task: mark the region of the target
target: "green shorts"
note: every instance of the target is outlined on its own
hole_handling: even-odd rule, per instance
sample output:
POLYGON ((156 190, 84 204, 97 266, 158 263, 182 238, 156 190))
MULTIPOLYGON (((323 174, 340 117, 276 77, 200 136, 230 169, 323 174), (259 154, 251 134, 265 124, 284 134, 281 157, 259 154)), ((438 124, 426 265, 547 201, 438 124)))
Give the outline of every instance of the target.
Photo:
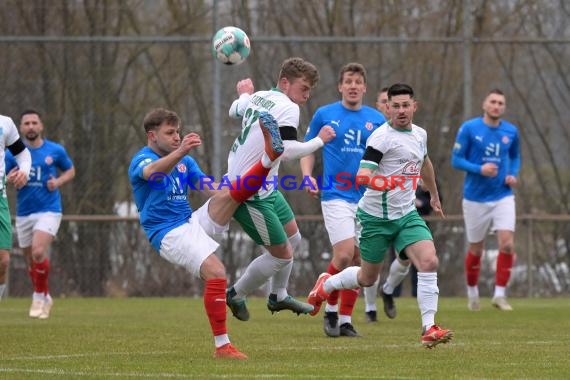
POLYGON ((12 250, 12 226, 10 213, 6 196, 5 187, 0 188, 0 249, 5 250, 12 250))
POLYGON ((415 210, 400 218, 393 220, 389 220, 373 216, 365 212, 359 208, 357 211, 357 231, 360 244, 360 250, 361 258, 370 263, 379 263, 383 261, 386 250, 393 245, 398 253, 400 258, 407 259, 404 251, 407 246, 422 240, 433 240, 431 232, 422 218, 415 210))
POLYGON ((273 191, 269 196, 263 199, 259 199, 249 200, 240 205, 234 214, 234 217, 239 223, 245 232, 259 245, 277 245, 285 243, 288 239, 283 226, 294 219, 294 215, 292 210, 282 194, 278 191, 273 191))

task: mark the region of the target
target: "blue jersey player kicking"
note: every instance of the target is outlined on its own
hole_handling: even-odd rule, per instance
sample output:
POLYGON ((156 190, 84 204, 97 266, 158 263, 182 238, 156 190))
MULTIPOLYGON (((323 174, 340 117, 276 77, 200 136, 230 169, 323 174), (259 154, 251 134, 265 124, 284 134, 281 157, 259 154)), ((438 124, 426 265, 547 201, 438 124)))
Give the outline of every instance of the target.
POLYGON ((520 167, 519 136, 516 126, 502 119, 506 108, 506 99, 502 91, 496 89, 489 92, 483 102, 484 115, 467 121, 459 128, 452 155, 452 167, 466 172, 462 205, 467 237, 469 244, 465 262, 465 268, 467 284, 468 308, 475 311, 480 309, 478 282, 481 258, 484 248, 484 241, 490 226, 497 234, 499 250, 496 269, 496 281, 492 305, 500 310, 509 311, 513 309, 506 299, 506 289, 514 259, 514 236, 516 217, 513 189, 517 184, 517 177, 520 167))
POLYGON ((141 224, 151 244, 161 257, 174 264, 184 267, 193 275, 202 279, 205 283, 203 296, 205 308, 214 337, 215 349, 214 358, 243 360, 248 357, 229 342, 226 325, 226 292, 227 280, 224 265, 214 253, 219 245, 211 236, 225 232, 228 228, 230 219, 239 205, 258 191, 272 166, 283 153, 283 145, 275 119, 267 113, 258 114, 265 148, 263 156, 245 172, 228 186, 214 183, 212 187, 200 185, 205 176, 198 164, 188 153, 201 144, 200 136, 192 132, 181 138, 180 133, 181 121, 177 114, 165 109, 154 109, 145 116, 143 123, 147 138, 147 145, 135 154, 130 164, 128 173, 141 224), (189 188, 202 190, 211 198, 195 212, 190 208, 188 196, 189 188))

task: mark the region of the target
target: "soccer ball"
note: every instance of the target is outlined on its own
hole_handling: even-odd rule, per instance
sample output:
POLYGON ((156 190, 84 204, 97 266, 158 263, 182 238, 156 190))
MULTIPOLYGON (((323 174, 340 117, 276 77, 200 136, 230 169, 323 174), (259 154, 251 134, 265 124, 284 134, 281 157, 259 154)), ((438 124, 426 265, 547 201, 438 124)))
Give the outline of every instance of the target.
POLYGON ((236 65, 242 63, 247 58, 250 53, 250 43, 249 38, 244 31, 236 27, 230 26, 226 26, 216 32, 212 39, 212 44, 211 48, 214 58, 223 63, 229 65, 236 65))

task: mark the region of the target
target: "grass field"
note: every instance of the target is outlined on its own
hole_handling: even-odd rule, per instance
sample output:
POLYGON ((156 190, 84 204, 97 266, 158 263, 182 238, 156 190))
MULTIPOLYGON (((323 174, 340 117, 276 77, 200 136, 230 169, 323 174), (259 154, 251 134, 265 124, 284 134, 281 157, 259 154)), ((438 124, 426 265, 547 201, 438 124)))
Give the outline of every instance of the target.
POLYGON ((234 344, 250 357, 244 362, 213 360, 213 342, 201 299, 168 298, 146 298, 112 299, 87 298, 57 299, 50 319, 45 321, 27 318, 29 300, 16 298, 0 301, 0 379, 15 379, 134 379, 139 378, 162 379, 206 378, 241 379, 333 378, 358 379, 570 379, 570 299, 511 299, 515 312, 500 312, 491 308, 489 299, 482 299, 482 310, 476 313, 467 311, 465 298, 441 298, 437 322, 455 331, 454 341, 427 351, 419 343, 420 326, 417 305, 414 298, 397 299, 399 316, 390 321, 381 314, 377 324, 365 324, 361 299, 352 320, 362 338, 326 338, 322 331, 322 312, 317 317, 297 316, 287 311, 272 315, 266 310, 264 299, 250 299, 249 306, 252 316, 249 322, 238 321, 228 314, 230 336, 234 344))

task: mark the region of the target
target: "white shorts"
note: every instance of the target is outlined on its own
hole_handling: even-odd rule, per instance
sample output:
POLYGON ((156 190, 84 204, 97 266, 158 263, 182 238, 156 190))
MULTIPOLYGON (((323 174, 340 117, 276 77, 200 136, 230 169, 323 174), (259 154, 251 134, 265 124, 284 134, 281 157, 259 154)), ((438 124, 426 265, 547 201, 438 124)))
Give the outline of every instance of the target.
POLYGON ((221 226, 212 221, 207 212, 209 201, 194 212, 188 222, 172 230, 166 234, 162 240, 160 250, 160 256, 172 263, 183 267, 196 277, 200 277, 200 269, 202 264, 209 256, 215 252, 219 245, 211 236, 227 231, 229 224, 221 226))
POLYGON ((339 242, 351 238, 355 238, 356 234, 356 213, 358 205, 357 203, 352 203, 342 200, 332 200, 328 201, 323 201, 321 205, 325 226, 328 233, 330 242, 333 246, 339 242))
POLYGON ((462 205, 467 237, 469 243, 477 243, 484 240, 492 223, 492 231, 500 230, 515 231, 516 217, 516 211, 514 194, 493 202, 476 202, 463 199, 462 205))
POLYGON ((197 218, 200 224, 207 234, 212 238, 217 239, 221 237, 224 233, 228 231, 229 227, 229 222, 225 225, 220 225, 213 221, 209 215, 208 210, 211 197, 199 208, 193 212, 192 218, 197 218))
POLYGON ((45 232, 55 237, 59 229, 62 217, 62 213, 50 212, 38 212, 40 213, 35 213, 25 216, 16 216, 16 230, 20 248, 26 248, 32 246, 33 233, 37 230, 45 232))

